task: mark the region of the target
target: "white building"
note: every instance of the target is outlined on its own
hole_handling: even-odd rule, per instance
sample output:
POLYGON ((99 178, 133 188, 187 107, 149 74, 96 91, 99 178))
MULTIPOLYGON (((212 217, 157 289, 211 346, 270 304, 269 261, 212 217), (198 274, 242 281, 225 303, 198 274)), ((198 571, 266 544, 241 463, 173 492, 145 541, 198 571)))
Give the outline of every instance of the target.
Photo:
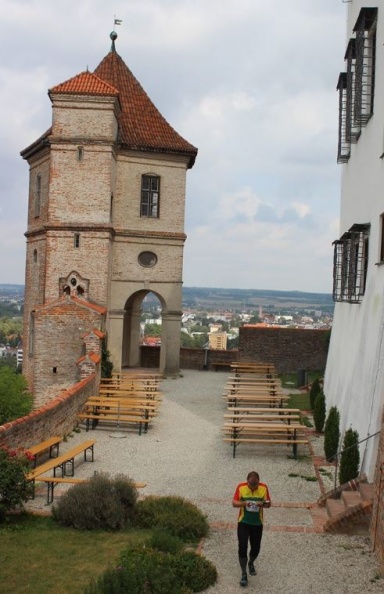
MULTIPOLYGON (((341 219, 340 237, 334 242, 334 292, 335 311, 324 385, 327 407, 337 405, 341 415, 341 434, 350 427, 358 431, 360 441, 380 430, 384 396, 384 158, 384 2, 359 0, 346 3, 347 17, 347 34, 345 58, 345 71, 340 74, 337 87, 339 94, 339 130, 338 161, 342 166, 341 219)), ((373 479, 379 439, 378 435, 360 445, 361 471, 367 473, 369 480, 373 479)))

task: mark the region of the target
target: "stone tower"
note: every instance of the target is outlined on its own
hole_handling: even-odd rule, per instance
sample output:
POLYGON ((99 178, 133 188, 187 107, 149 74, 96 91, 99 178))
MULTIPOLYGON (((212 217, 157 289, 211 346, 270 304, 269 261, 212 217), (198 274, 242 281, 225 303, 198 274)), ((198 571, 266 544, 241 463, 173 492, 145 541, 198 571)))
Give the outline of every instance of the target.
POLYGON ((86 71, 48 90, 52 106, 52 127, 21 153, 30 166, 24 321, 24 372, 34 392, 47 386, 79 379, 78 360, 84 353, 83 336, 91 331, 106 332, 108 346, 115 368, 140 365, 139 335, 141 303, 147 293, 154 292, 162 306, 162 340, 159 369, 167 374, 177 374, 179 367, 183 254, 186 171, 194 165, 197 149, 180 136, 161 115, 115 49, 116 33, 111 33, 112 48, 93 73, 86 71), (69 323, 71 307, 76 321, 69 323))

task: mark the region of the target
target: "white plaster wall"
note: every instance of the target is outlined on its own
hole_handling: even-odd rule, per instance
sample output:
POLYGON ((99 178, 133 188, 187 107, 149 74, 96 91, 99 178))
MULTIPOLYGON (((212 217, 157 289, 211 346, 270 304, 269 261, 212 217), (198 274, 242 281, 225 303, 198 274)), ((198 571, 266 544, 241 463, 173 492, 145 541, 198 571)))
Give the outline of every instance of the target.
MULTIPOLYGON (((357 144, 351 146, 351 157, 343 167, 342 180, 340 237, 354 224, 370 223, 369 256, 366 291, 361 304, 336 303, 334 321, 325 377, 324 389, 328 410, 333 404, 339 408, 341 415, 341 432, 350 427, 358 430, 360 440, 380 430, 384 396, 384 265, 378 265, 381 239, 380 215, 384 212, 384 161, 381 157, 384 151, 384 47, 382 42, 384 35, 384 6, 380 3, 353 0, 348 6, 348 29, 346 46, 350 37, 354 37, 353 29, 361 8, 378 6, 378 16, 376 54, 374 114, 362 131, 357 144)), ((378 436, 360 445, 361 471, 366 472, 369 478, 373 479, 378 443, 378 436)))

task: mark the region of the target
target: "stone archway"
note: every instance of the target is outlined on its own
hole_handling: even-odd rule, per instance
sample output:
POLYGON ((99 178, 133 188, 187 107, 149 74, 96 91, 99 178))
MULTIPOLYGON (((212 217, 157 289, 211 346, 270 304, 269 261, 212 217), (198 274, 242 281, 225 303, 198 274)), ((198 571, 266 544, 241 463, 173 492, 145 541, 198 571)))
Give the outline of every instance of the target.
POLYGON ((157 297, 161 305, 162 311, 162 337, 161 342, 159 371, 168 375, 176 375, 179 371, 180 345, 181 311, 174 311, 169 309, 168 304, 162 295, 155 291, 143 290, 139 290, 132 294, 126 301, 123 312, 122 320, 121 363, 121 367, 139 367, 141 363, 140 356, 140 334, 141 306, 144 298, 147 294, 152 293, 157 297))

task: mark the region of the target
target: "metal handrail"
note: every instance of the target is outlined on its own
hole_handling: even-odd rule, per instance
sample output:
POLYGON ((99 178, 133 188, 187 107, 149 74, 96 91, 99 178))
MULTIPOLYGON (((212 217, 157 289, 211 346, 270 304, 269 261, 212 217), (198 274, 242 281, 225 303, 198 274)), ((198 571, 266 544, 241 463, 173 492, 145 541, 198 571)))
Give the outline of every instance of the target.
POLYGON ((336 485, 337 481, 338 469, 338 460, 340 455, 345 452, 372 438, 380 434, 382 430, 380 430, 375 433, 369 436, 342 450, 340 450, 333 456, 332 457, 330 461, 336 460, 335 470, 334 485, 334 489, 338 488, 337 487, 336 485))

